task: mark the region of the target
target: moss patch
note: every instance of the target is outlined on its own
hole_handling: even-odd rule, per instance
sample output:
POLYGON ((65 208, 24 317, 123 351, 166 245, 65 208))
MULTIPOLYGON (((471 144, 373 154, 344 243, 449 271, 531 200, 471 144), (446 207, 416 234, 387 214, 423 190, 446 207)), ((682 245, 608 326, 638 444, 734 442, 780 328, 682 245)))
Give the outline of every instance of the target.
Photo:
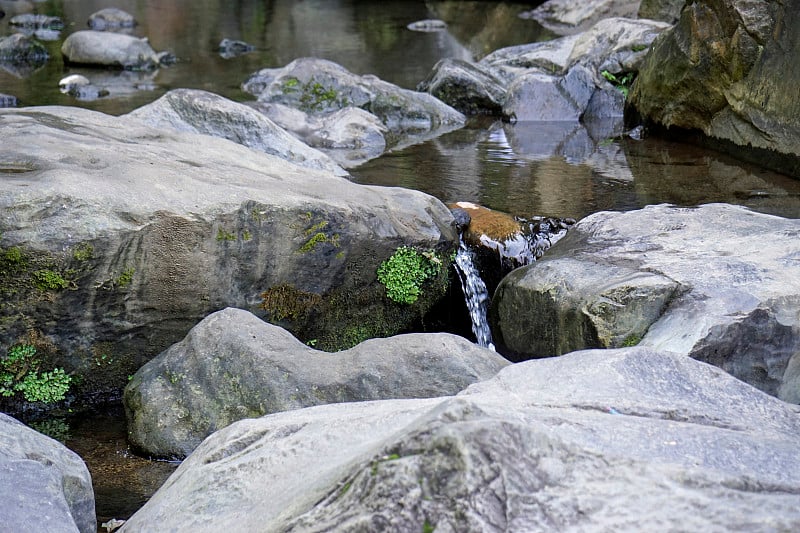
POLYGON ((317 294, 302 291, 287 284, 282 284, 270 288, 261 294, 262 302, 259 307, 265 310, 269 315, 271 319, 280 321, 289 319, 293 321, 301 319, 320 302, 321 296, 317 294))

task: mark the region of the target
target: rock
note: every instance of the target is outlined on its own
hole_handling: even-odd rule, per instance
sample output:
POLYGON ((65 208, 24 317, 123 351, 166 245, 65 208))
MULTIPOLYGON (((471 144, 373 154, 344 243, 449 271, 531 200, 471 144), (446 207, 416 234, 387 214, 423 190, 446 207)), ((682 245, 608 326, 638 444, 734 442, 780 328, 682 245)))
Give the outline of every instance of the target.
POLYGON ((728 531, 793 530, 800 528, 800 453, 796 444, 800 425, 796 409, 730 377, 718 369, 682 356, 640 348, 578 352, 562 357, 507 366, 493 379, 473 385, 458 396, 438 399, 396 400, 320 406, 238 422, 208 437, 139 511, 124 525, 122 531, 171 530, 211 531, 232 530, 293 531, 635 531, 650 523, 666 530, 728 531))
POLYGON ((582 32, 601 20, 617 17, 636 18, 640 2, 636 0, 588 0, 578 3, 571 0, 548 0, 532 10, 521 13, 519 17, 533 19, 546 28, 560 35, 568 35, 582 32))
POLYGON ((281 68, 260 70, 251 76, 243 85, 243 90, 258 97, 259 102, 283 104, 316 115, 330 113, 350 106, 360 108, 376 116, 397 138, 429 133, 435 131, 442 132, 461 127, 465 120, 463 115, 430 95, 401 88, 370 75, 359 76, 351 73, 336 63, 316 58, 300 58, 281 68))
POLYGON ((427 92, 466 115, 473 115, 484 114, 501 116, 506 93, 506 88, 503 82, 486 69, 476 64, 456 59, 445 58, 437 62, 428 78, 417 86, 418 91, 427 92))
POLYGON ((24 13, 14 16, 9 20, 9 24, 18 30, 26 34, 35 36, 36 38, 47 41, 52 41, 60 38, 60 33, 64 28, 64 23, 60 18, 41 14, 24 13))
POLYGON ((255 47, 243 41, 229 39, 225 38, 219 44, 218 49, 220 56, 225 59, 229 59, 235 57, 254 51, 255 47))
POLYGON ((681 11, 686 1, 684 0, 642 0, 639 8, 638 15, 639 18, 657 20, 672 24, 676 23, 679 19, 681 11))
POLYGON ((92 100, 109 95, 109 91, 92 85, 88 78, 82 75, 77 74, 73 74, 59 80, 59 89, 62 93, 71 95, 80 100, 92 100))
POLYGON ((327 171, 340 176, 348 176, 346 172, 327 156, 299 141, 262 114, 248 106, 234 102, 223 97, 206 91, 189 89, 175 89, 153 102, 131 112, 126 116, 139 120, 152 127, 209 135, 226 139, 259 151, 279 157, 293 163, 309 168, 327 171))
POLYGON ((594 92, 595 86, 591 73, 585 68, 579 66, 571 69, 567 75, 562 77, 550 76, 534 72, 517 77, 510 85, 503 109, 503 113, 519 121, 567 121, 578 122, 583 115, 594 92))
POLYGON ((5 531, 41 531, 95 533, 97 529, 93 488, 90 474, 86 466, 79 456, 58 442, 35 431, 7 415, 0 413, 0 491, 3 495, 3 504, 0 508, 0 520, 5 531))
POLYGON ((403 189, 361 186, 327 172, 306 168, 216 137, 151 128, 129 117, 117 117, 69 106, 0 110, 0 136, 3 140, 0 169, 7 178, 0 181, 0 354, 31 331, 58 356, 58 366, 82 378, 76 394, 91 392, 98 398, 119 393, 136 369, 181 338, 204 317, 226 307, 243 308, 282 325, 304 341, 317 340, 317 349, 345 349, 371 337, 391 335, 408 329, 447 292, 450 251, 458 244, 451 213, 440 201, 422 193, 403 189), (414 304, 398 304, 386 297, 386 288, 377 281, 377 268, 403 245, 441 257, 443 263, 437 274, 420 286, 420 298, 414 304), (114 364, 98 366, 93 358, 109 353, 114 364))
POLYGON ((49 55, 45 47, 33 38, 20 33, 5 37, 0 37, 0 67, 19 77, 24 77, 29 75, 40 68, 47 62, 49 55))
POLYGON ((171 61, 171 57, 168 52, 156 53, 150 46, 146 37, 142 39, 133 36, 109 32, 90 30, 83 30, 70 34, 64 41, 61 50, 66 62, 73 64, 80 64, 120 68, 135 70, 153 70, 163 63, 171 61))
POLYGON ((711 204, 692 209, 660 205, 626 213, 599 212, 582 220, 537 263, 514 272, 502 281, 493 300, 496 340, 519 356, 550 356, 585 347, 611 347, 636 343, 682 354, 719 366, 734 376, 770 394, 788 398, 787 367, 800 356, 800 267, 795 259, 800 256, 800 221, 755 213, 741 207, 722 204, 711 204))
POLYGON ((102 9, 90 15, 87 24, 92 30, 101 31, 121 31, 130 30, 137 25, 135 18, 130 13, 118 8, 111 7, 102 9))
POLYGON ((509 83, 519 75, 533 71, 544 74, 557 75, 564 74, 571 65, 570 60, 573 48, 578 37, 579 36, 567 36, 547 41, 508 47, 496 50, 480 60, 479 65, 486 67, 498 77, 509 83))
POLYGON ((752 159, 767 167, 800 176, 800 101, 795 96, 795 89, 800 81, 800 67, 791 59, 800 52, 800 39, 792 29, 800 22, 800 2, 794 0, 785 3, 761 1, 729 0, 715 3, 703 0, 686 5, 677 24, 656 41, 631 92, 630 107, 650 125, 677 131, 694 130, 701 132, 707 142, 738 157, 752 159))
POLYGON ((446 334, 411 334, 368 341, 334 355, 309 348, 280 327, 269 325, 245 310, 227 309, 209 316, 189 332, 186 338, 168 349, 139 370, 126 388, 124 397, 130 442, 148 454, 161 457, 185 457, 210 434, 238 420, 322 404, 396 398, 424 398, 455 394, 470 384, 493 376, 508 363, 505 359, 458 336, 446 334))
POLYGON ((86 67, 70 67, 67 71, 71 73, 68 77, 77 76, 88 80, 88 84, 75 87, 75 92, 70 94, 80 100, 88 101, 103 97, 129 97, 145 91, 154 91, 157 87, 155 80, 159 70, 139 71, 116 69, 101 69, 86 67))

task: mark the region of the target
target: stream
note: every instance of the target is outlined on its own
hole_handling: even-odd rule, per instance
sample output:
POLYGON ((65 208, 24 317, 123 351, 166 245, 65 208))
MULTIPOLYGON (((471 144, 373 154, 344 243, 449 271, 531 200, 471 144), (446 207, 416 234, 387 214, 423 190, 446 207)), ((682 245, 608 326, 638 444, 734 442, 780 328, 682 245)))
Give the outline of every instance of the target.
MULTIPOLYGON (((415 88, 441 57, 477 59, 498 48, 557 37, 534 22, 516 16, 536 3, 465 1, 336 1, 176 0, 168 2, 152 0, 50 0, 42 2, 0 0, 0 9, 7 14, 0 22, 0 37, 13 33, 8 20, 17 12, 34 12, 61 17, 66 27, 56 39, 45 43, 52 57, 41 69, 24 76, 0 68, 0 93, 16 96, 20 106, 57 105, 82 106, 118 116, 156 99, 172 88, 193 88, 211 91, 238 101, 253 99, 239 85, 258 68, 282 66, 298 57, 313 56, 330 59, 359 74, 369 73, 406 88, 415 88), (66 67, 61 60, 60 45, 68 33, 85 28, 90 14, 104 7, 118 7, 134 15, 138 22, 134 34, 148 37, 155 50, 171 50, 179 59, 175 65, 149 73, 129 73, 66 67), (58 91, 58 80, 75 72, 93 78, 101 76, 120 87, 110 97, 82 102, 58 91), (225 60, 216 49, 223 38, 242 40, 256 47, 254 52, 225 60), (408 23, 431 18, 446 20, 448 31, 422 33, 407 30, 408 23)), ((800 217, 800 181, 699 147, 655 138, 640 140, 614 138, 579 128, 526 123, 508 124, 484 118, 471 120, 466 127, 432 140, 389 153, 350 171, 357 183, 404 187, 424 191, 447 203, 466 201, 522 217, 538 215, 579 219, 601 210, 629 210, 660 202, 689 206, 712 202, 740 204, 761 212, 788 217, 800 217)), ((175 468, 174 464, 140 459, 127 448, 124 416, 120 406, 110 406, 107 410, 35 423, 41 431, 54 435, 83 457, 93 476, 99 525, 111 518, 127 518, 140 507, 175 468)), ((487 344, 491 342, 490 332, 477 332, 487 344)), ((477 313, 486 300, 476 302, 477 313)))

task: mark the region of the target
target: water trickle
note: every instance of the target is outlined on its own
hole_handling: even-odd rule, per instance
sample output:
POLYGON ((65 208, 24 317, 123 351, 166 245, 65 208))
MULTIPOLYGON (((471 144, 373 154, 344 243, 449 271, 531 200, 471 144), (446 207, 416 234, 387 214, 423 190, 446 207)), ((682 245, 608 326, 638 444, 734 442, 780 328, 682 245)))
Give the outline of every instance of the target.
POLYGON ((479 345, 495 350, 487 317, 487 311, 489 299, 488 291, 484 282, 481 278, 478 270, 475 265, 473 253, 468 248, 461 238, 455 261, 455 266, 461 282, 472 324, 472 330, 479 345))

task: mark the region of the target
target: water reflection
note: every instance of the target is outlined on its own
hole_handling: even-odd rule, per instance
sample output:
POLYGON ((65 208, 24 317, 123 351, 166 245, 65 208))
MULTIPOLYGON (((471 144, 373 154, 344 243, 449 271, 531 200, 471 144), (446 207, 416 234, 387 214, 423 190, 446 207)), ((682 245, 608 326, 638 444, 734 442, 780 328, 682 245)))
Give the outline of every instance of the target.
POLYGON ((728 156, 688 145, 652 138, 640 141, 617 138, 621 126, 595 125, 587 127, 571 123, 524 123, 512 124, 475 122, 465 128, 428 142, 388 154, 351 171, 356 181, 367 184, 395 185, 422 190, 446 202, 469 201, 520 216, 535 214, 579 219, 599 210, 629 210, 655 203, 686 205, 720 202, 744 205, 762 212, 789 217, 800 217, 800 181, 738 161, 728 156))

